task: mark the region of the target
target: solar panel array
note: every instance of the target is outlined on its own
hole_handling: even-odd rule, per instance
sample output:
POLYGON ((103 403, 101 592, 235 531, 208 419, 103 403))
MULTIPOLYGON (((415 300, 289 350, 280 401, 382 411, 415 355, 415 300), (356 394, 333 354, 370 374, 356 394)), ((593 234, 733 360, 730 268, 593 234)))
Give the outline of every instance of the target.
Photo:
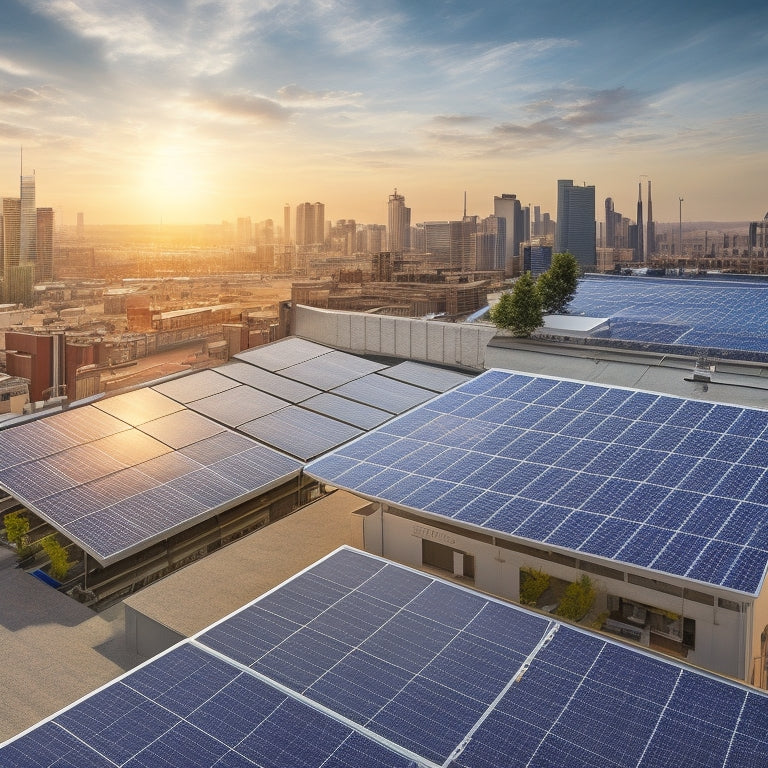
POLYGON ((732 350, 744 352, 768 353, 768 283, 706 279, 702 280, 639 277, 633 278, 594 277, 580 281, 576 294, 569 307, 570 313, 611 318, 610 329, 595 336, 620 340, 645 342, 660 345, 682 345, 711 350, 732 350))
MULTIPOLYGON (((404 408, 404 387, 411 404, 432 398, 435 392, 378 376, 387 366, 299 339, 293 338, 241 353, 239 359, 216 370, 205 369, 67 411, 0 432, 0 486, 105 565, 286 480, 300 470, 300 464, 338 446, 389 419, 404 408), (322 390, 358 382, 383 408, 322 390), (316 381, 317 388, 300 380, 316 381)), ((421 365, 412 364, 406 370, 418 378, 421 365)))
POLYGON ((301 470, 300 463, 243 436, 225 432, 224 428, 151 389, 141 389, 1 431, 0 438, 0 487, 50 523, 104 565, 109 564, 290 478, 301 470))
POLYGON ((553 378, 492 370, 307 465, 306 472, 322 481, 401 506, 503 534, 755 595, 761 588, 768 560, 768 412, 553 378))
POLYGON ((261 766, 265 768, 389 768, 462 766, 466 768, 628 766, 643 768, 759 766, 768 762, 768 695, 584 632, 427 575, 346 548, 336 552, 233 615, 124 676, 0 747, 0 763, 8 768, 50 768, 67 765, 188 768, 261 766))

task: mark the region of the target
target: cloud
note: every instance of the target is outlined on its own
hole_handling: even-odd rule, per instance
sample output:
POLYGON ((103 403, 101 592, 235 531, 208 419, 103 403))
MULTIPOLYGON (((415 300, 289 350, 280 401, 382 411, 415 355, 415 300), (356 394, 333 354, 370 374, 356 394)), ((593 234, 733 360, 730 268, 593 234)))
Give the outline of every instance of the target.
POLYGON ((318 107, 337 106, 354 104, 361 96, 361 92, 337 91, 312 91, 293 84, 289 84, 278 89, 277 94, 283 103, 300 104, 306 107, 318 107))
POLYGON ((568 111, 563 120, 573 126, 583 126, 619 122, 637 114, 645 106, 641 93, 622 87, 588 92, 584 97, 578 98, 572 103, 566 106, 568 111))
POLYGON ((32 73, 30 70, 17 62, 5 57, 0 56, 0 72, 4 72, 10 75, 22 77, 31 75, 32 73))
POLYGON ((483 121, 484 118, 474 115, 437 115, 432 118, 433 122, 439 125, 451 126, 471 125, 483 121))
POLYGON ((206 95, 191 100, 192 106, 219 116, 240 120, 254 120, 262 122, 286 122, 293 112, 277 102, 267 98, 244 93, 233 93, 231 94, 214 94, 206 95))
POLYGON ((0 92, 0 104, 4 104, 12 107, 29 107, 47 103, 57 103, 63 101, 63 96, 60 91, 50 86, 43 86, 37 89, 29 87, 24 87, 4 92, 0 92))

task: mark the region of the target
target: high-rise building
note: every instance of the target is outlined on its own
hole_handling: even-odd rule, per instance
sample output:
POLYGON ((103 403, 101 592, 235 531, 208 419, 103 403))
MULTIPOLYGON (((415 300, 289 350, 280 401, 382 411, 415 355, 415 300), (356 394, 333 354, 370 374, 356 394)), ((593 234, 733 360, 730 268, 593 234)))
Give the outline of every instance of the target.
POLYGON ((387 248, 392 253, 401 253, 410 249, 410 229, 411 209, 405 206, 405 199, 403 195, 399 195, 396 188, 393 194, 389 196, 388 205, 388 226, 387 235, 388 241, 387 248))
POLYGON ((541 228, 541 211, 540 206, 534 206, 533 210, 534 212, 534 216, 532 233, 532 237, 540 237, 544 234, 541 228))
POLYGON ((324 204, 319 202, 313 203, 306 202, 301 204, 297 207, 296 218, 296 244, 301 246, 320 245, 325 241, 325 227, 324 204))
POLYGON ((252 243, 253 239, 253 229, 252 222, 250 217, 237 217, 236 232, 237 242, 242 245, 247 245, 252 243))
POLYGON ((647 219, 647 231, 646 246, 647 256, 651 256, 655 253, 656 249, 655 222, 653 221, 651 191, 651 180, 648 180, 648 196, 647 219))
POLYGON ((35 263, 37 259, 37 212, 35 200, 35 175, 27 176, 21 175, 21 186, 21 217, 19 262, 22 264, 35 263))
POLYGON ((639 182, 638 187, 637 218, 637 240, 635 250, 635 261, 641 262, 645 260, 644 232, 643 217, 642 190, 641 182, 639 182))
POLYGON ((52 207, 37 208, 37 278, 43 282, 49 282, 53 280, 53 259, 54 237, 54 211, 52 207))
POLYGON ((11 268, 18 266, 20 257, 21 207, 21 200, 17 198, 3 198, 2 202, 3 224, 3 256, 2 261, 4 278, 8 275, 11 268))
POLYGON ((595 185, 574 186, 572 180, 558 180, 558 218, 556 224, 555 251, 559 253, 567 251, 574 255, 582 268, 594 268, 596 264, 595 211, 595 185))
POLYGON ((475 269, 482 271, 499 271, 504 270, 504 261, 506 230, 506 218, 491 215, 479 222, 474 246, 475 254, 475 269))
POLYGON ((515 194, 504 194, 494 197, 494 215, 506 219, 506 232, 504 262, 505 275, 511 276, 514 270, 513 266, 519 254, 520 245, 525 239, 525 221, 521 204, 515 194))
POLYGON ((284 206, 283 238, 283 243, 287 245, 291 243, 291 215, 290 204, 286 203, 284 206))

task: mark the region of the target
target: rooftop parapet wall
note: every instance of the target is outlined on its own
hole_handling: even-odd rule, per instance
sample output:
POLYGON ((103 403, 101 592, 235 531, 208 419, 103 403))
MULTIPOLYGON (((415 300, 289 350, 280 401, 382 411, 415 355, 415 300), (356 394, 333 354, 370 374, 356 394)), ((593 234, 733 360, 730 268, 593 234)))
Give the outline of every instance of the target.
POLYGON ((485 348, 498 331, 492 326, 467 325, 329 310, 297 305, 294 309, 294 333, 303 338, 357 354, 393 356, 431 363, 481 370, 485 369, 485 348))

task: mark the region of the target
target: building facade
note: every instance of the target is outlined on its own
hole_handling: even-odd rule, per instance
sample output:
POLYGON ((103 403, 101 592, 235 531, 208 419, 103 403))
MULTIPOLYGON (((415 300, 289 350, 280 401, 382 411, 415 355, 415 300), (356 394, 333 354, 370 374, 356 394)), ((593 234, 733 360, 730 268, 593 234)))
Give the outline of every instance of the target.
POLYGON ((596 263, 595 208, 595 189, 593 185, 574 186, 573 180, 558 180, 558 216, 556 226, 555 251, 559 253, 568 251, 575 256, 582 269, 594 268, 596 263))

